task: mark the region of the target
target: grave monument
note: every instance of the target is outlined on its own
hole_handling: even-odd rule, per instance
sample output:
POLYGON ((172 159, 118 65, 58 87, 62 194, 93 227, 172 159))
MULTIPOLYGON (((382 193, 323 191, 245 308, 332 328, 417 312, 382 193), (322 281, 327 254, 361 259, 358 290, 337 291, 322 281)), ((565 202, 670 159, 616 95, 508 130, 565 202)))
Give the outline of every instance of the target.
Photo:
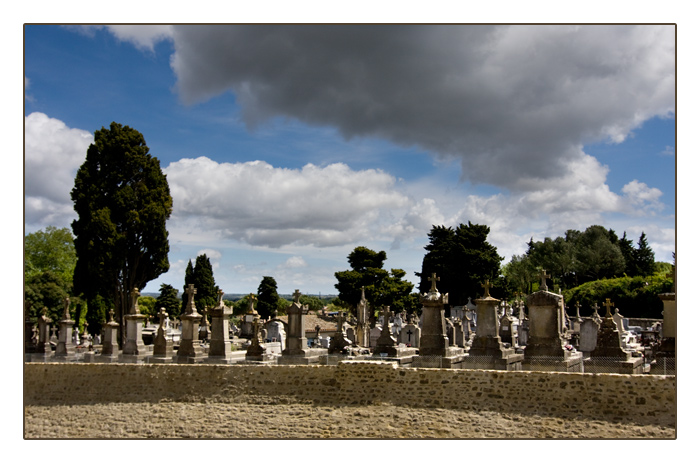
POLYGON ((416 349, 408 347, 398 347, 397 340, 392 334, 389 322, 391 314, 389 306, 385 306, 383 313, 383 326, 380 335, 377 339, 376 346, 373 351, 373 356, 382 358, 386 360, 396 361, 400 364, 407 364, 411 363, 416 353, 416 349))
POLYGON ((219 289, 218 294, 218 302, 216 307, 209 310, 212 318, 209 349, 208 356, 208 361, 227 363, 232 359, 233 355, 231 344, 229 337, 229 318, 232 313, 232 308, 226 306, 223 301, 224 291, 219 289))
POLYGON ((75 321, 70 318, 69 305, 70 307, 70 298, 66 297, 64 300, 64 306, 63 319, 59 321, 59 333, 58 342, 56 346, 55 357, 56 360, 64 359, 68 359, 75 356, 76 353, 75 346, 72 342, 71 337, 75 321))
POLYGON ((145 359, 146 356, 152 353, 152 346, 146 346, 143 341, 142 336, 143 323, 147 316, 141 313, 138 304, 138 299, 140 295, 138 288, 134 288, 130 295, 130 305, 128 314, 124 318, 126 322, 126 338, 122 352, 121 360, 127 362, 135 362, 145 359))
POLYGON ((606 314, 602 321, 598 334, 596 346, 590 355, 590 359, 586 359, 585 368, 585 372, 597 373, 642 374, 644 367, 644 361, 642 357, 633 357, 631 353, 623 349, 618 329, 610 310, 614 305, 608 297, 603 305, 606 307, 606 314))
POLYGON ((193 284, 189 284, 185 292, 188 298, 184 314, 180 316, 181 324, 181 338, 179 347, 176 356, 172 359, 179 363, 194 363, 203 359, 204 355, 203 349, 198 339, 199 324, 202 317, 197 311, 194 300, 194 295, 198 292, 193 284))
POLYGON ((317 348, 309 348, 307 344, 307 338, 305 337, 304 308, 299 301, 301 294, 297 288, 294 294, 294 301, 288 309, 288 331, 286 341, 286 348, 282 351, 282 355, 278 359, 278 363, 283 364, 303 364, 318 363, 320 355, 327 355, 327 349, 317 348))
POLYGON ((109 320, 103 324, 104 339, 102 343, 101 354, 97 360, 98 361, 107 363, 116 362, 119 360, 119 345, 117 340, 119 324, 114 319, 114 310, 110 310, 109 315, 109 320))

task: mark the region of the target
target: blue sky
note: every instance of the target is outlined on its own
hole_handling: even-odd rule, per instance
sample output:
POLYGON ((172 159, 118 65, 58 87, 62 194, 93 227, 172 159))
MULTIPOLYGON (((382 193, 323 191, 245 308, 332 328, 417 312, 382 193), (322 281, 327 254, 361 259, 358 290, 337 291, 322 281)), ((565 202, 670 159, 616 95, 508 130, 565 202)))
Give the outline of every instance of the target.
POLYGON ((675 30, 673 26, 483 26, 353 27, 319 26, 281 28, 264 26, 93 27, 87 28, 37 25, 24 27, 25 129, 25 233, 53 225, 67 228, 75 217, 69 195, 73 178, 95 131, 115 121, 138 129, 168 176, 174 201, 173 217, 169 220, 171 270, 147 285, 144 292, 157 292, 161 282, 182 288, 186 263, 204 251, 212 259, 217 284, 228 293, 255 292, 262 276, 274 276, 281 292, 334 293, 334 272, 348 268, 346 256, 357 245, 387 252, 386 268, 403 268, 413 282, 421 266, 428 231, 433 224, 481 223, 491 227, 489 240, 506 260, 525 251, 526 242, 599 223, 636 241, 644 230, 658 260, 670 262, 675 245, 675 30))

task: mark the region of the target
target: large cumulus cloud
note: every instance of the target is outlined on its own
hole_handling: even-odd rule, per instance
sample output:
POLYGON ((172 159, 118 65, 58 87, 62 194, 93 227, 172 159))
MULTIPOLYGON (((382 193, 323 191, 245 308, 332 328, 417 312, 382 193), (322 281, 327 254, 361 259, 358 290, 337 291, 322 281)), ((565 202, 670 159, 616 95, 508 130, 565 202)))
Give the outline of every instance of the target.
POLYGON ((287 245, 313 245, 321 247, 343 245, 372 237, 380 231, 382 222, 394 220, 394 211, 406 208, 410 203, 409 198, 396 190, 394 177, 377 170, 354 171, 344 164, 334 164, 324 167, 309 164, 300 169, 276 168, 263 161, 240 163, 219 163, 205 157, 183 159, 170 165, 164 170, 167 175, 174 204, 173 223, 184 231, 188 222, 193 223, 192 229, 202 229, 212 233, 211 239, 234 239, 253 245, 276 247, 287 245))
POLYGON ((313 125, 336 126, 345 137, 376 136, 404 146, 418 145, 441 157, 460 157, 464 178, 476 183, 488 183, 517 191, 540 190, 543 180, 552 179, 585 160, 582 145, 601 140, 620 142, 649 117, 674 113, 675 83, 675 47, 673 26, 428 26, 422 25, 357 26, 176 26, 170 31, 176 49, 170 61, 177 76, 177 90, 186 103, 202 101, 226 91, 234 91, 246 121, 251 127, 275 116, 291 117, 313 125))

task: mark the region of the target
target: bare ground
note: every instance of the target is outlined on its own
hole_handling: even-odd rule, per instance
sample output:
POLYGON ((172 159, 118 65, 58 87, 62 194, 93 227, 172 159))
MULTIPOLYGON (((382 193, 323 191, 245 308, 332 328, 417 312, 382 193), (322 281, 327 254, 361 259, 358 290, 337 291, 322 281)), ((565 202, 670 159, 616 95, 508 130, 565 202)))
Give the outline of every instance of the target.
POLYGON ((25 405, 24 430, 25 438, 53 439, 80 438, 139 439, 143 438, 278 439, 344 439, 349 438, 394 439, 398 438, 415 439, 482 439, 545 438, 564 439, 587 438, 602 439, 653 438, 673 439, 676 435, 675 423, 653 418, 644 423, 603 421, 569 417, 526 415, 485 411, 410 408, 386 404, 359 406, 319 406, 307 403, 290 403, 289 399, 277 400, 251 398, 241 403, 210 402, 112 403, 69 405, 25 405))

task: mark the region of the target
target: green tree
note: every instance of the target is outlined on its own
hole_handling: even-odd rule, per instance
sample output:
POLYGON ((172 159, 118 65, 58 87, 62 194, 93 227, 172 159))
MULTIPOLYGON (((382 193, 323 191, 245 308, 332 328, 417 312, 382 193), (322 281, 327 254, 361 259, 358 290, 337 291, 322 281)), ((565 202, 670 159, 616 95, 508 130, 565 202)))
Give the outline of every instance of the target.
POLYGON ((64 279, 51 271, 45 271, 40 273, 36 273, 29 277, 25 281, 25 299, 29 304, 29 309, 26 315, 33 318, 37 317, 43 307, 48 307, 48 316, 55 321, 62 319, 65 298, 70 296, 70 286, 64 279))
POLYGON ((383 268, 386 255, 384 251, 377 252, 365 247, 361 246, 356 248, 347 256, 352 270, 336 272, 335 275, 338 282, 335 286, 339 292, 338 298, 354 313, 361 297, 362 287, 365 287, 365 296, 371 309, 375 310, 384 305, 390 305, 396 310, 401 304, 405 304, 404 298, 411 292, 413 285, 409 282, 401 280, 406 273, 399 269, 392 269, 391 273, 383 268))
POLYGON ((258 303, 256 308, 262 319, 266 319, 277 313, 279 297, 277 290, 277 284, 274 278, 270 276, 264 276, 258 288, 257 293, 258 303))
POLYGON ((68 228, 57 228, 49 225, 45 230, 27 234, 24 238, 25 279, 43 272, 49 272, 65 281, 64 287, 70 292, 73 284, 73 275, 77 258, 72 234, 68 228))
POLYGON ((156 299, 151 296, 141 296, 138 300, 139 310, 141 314, 150 316, 152 321, 158 321, 156 315, 160 308, 156 308, 156 299))
POLYGON ((583 282, 602 279, 603 278, 612 278, 623 274, 625 267, 625 261, 618 244, 611 241, 609 232, 603 227, 598 225, 594 225, 587 228, 581 235, 576 244, 576 259, 578 263, 578 272, 580 277, 578 282, 583 282))
POLYGON ((636 271, 634 263, 634 248, 632 244, 632 240, 627 239, 625 231, 622 236, 617 243, 625 262, 625 268, 624 272, 629 276, 636 276, 636 271))
POLYGON ((474 298, 483 294, 481 286, 485 279, 496 280, 499 276, 502 257, 498 255, 496 247, 487 242, 487 237, 490 230, 489 226, 469 223, 454 228, 441 226, 434 226, 429 233, 429 244, 424 247, 428 252, 424 257, 421 272, 416 274, 421 278, 420 287, 420 292, 426 292, 431 288, 431 283, 428 279, 434 272, 440 279, 437 286, 440 293, 449 293, 449 301, 451 305, 465 305, 470 297, 474 298))
POLYGON ((655 255, 653 251, 648 245, 645 233, 642 232, 637 244, 637 249, 634 249, 632 254, 633 256, 634 268, 635 272, 634 275, 638 275, 643 276, 652 275, 654 272, 655 255))
POLYGON ((206 254, 202 254, 196 257, 193 276, 193 283, 197 291, 195 298, 195 304, 200 314, 207 307, 215 307, 218 301, 218 293, 219 289, 215 282, 213 272, 213 268, 209 259, 206 254))
POLYGON ((185 313, 187 301, 188 300, 187 293, 187 289, 190 284, 194 285, 195 280, 194 279, 194 267, 190 259, 186 267, 184 280, 185 282, 183 287, 183 291, 181 305, 180 313, 185 313))
POLYGON ((178 290, 169 284, 161 284, 160 289, 160 293, 155 304, 157 313, 159 312, 161 307, 164 307, 170 318, 174 318, 179 316, 181 312, 181 303, 178 297, 178 290))
POLYGON ((538 281, 537 271, 530 258, 525 254, 521 255, 513 255, 510 262, 502 267, 501 272, 506 281, 507 292, 510 294, 517 292, 528 294, 533 292, 533 283, 538 281))
POLYGON ((172 211, 172 199, 166 177, 162 171, 158 159, 151 155, 142 134, 132 128, 113 122, 108 129, 103 128, 95 132, 94 143, 88 148, 86 159, 78 170, 71 195, 78 218, 72 224, 77 261, 74 276, 74 289, 78 294, 83 293, 88 300, 94 300, 98 295, 112 299, 121 332, 124 325, 123 316, 128 309, 128 295, 135 288, 142 290, 147 283, 169 269, 168 254, 169 250, 168 235, 165 224, 172 211))

